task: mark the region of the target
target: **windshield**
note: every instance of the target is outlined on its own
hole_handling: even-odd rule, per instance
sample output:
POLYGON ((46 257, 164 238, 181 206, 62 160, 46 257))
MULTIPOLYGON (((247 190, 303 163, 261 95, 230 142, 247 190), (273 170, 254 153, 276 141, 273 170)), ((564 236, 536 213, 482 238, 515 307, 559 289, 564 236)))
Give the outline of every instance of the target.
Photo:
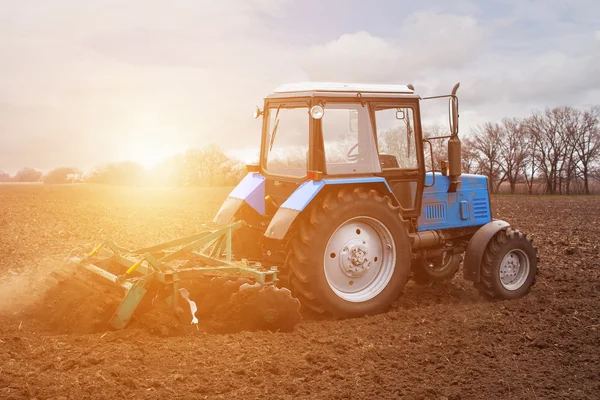
POLYGON ((338 175, 360 173, 374 173, 381 172, 368 109, 360 104, 337 104, 333 103, 327 105, 322 120, 322 129, 326 162, 327 175, 338 175))
POLYGON ((309 129, 309 115, 307 107, 285 108, 285 106, 279 105, 280 106, 270 107, 266 110, 265 116, 266 130, 267 134, 264 142, 266 163, 264 165, 268 173, 273 174, 300 177, 306 176, 308 153, 309 129))

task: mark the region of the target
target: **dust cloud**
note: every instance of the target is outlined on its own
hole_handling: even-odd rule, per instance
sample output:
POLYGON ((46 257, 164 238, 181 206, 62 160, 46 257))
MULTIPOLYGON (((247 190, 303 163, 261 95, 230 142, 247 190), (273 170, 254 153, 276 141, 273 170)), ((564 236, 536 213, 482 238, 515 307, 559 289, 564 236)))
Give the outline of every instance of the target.
POLYGON ((8 271, 0 276, 0 314, 12 314, 20 312, 37 301, 46 293, 50 278, 50 273, 62 265, 62 261, 60 260, 46 258, 30 265, 25 269, 20 271, 15 269, 8 269, 8 271))

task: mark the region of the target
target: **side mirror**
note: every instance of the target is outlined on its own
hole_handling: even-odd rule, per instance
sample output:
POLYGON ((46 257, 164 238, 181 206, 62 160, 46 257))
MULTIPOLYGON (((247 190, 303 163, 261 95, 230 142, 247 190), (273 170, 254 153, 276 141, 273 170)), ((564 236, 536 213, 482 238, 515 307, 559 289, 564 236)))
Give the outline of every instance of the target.
POLYGON ((406 117, 405 114, 404 110, 402 110, 398 109, 396 112, 396 119, 401 120, 405 120, 406 117))
POLYGON ((358 110, 354 110, 352 108, 349 112, 349 127, 351 132, 358 132, 358 110))
POLYGON ((260 106, 256 106, 253 117, 255 118, 253 119, 256 119, 262 115, 263 115, 263 111, 258 107, 260 106))

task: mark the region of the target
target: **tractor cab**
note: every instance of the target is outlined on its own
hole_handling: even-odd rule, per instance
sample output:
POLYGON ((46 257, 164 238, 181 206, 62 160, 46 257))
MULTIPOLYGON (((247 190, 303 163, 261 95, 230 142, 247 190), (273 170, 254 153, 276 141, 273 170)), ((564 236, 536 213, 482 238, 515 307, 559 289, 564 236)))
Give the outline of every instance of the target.
POLYGON ((417 217, 425 179, 423 148, 419 109, 419 98, 410 85, 371 85, 323 84, 314 83, 283 85, 265 99, 263 110, 257 109, 256 116, 263 115, 262 143, 260 161, 260 173, 269 180, 288 183, 289 188, 314 177, 340 180, 357 178, 383 177, 392 190, 395 199, 402 207, 405 215, 417 217))

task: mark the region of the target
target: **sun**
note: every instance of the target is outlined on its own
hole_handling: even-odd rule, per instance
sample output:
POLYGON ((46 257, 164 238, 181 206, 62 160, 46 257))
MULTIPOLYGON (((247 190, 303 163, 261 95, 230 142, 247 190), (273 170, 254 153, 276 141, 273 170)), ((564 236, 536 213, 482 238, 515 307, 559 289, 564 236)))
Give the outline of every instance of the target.
POLYGON ((133 119, 123 130, 121 137, 122 144, 119 148, 119 158, 125 160, 134 161, 147 169, 151 169, 155 167, 164 160, 176 154, 184 152, 187 147, 181 140, 181 133, 177 127, 165 123, 154 116, 146 114, 142 114, 133 119))
POLYGON ((176 154, 183 152, 184 150, 172 145, 172 144, 165 141, 161 143, 142 143, 132 148, 130 154, 130 160, 135 162, 147 169, 152 169, 166 159, 176 154))

